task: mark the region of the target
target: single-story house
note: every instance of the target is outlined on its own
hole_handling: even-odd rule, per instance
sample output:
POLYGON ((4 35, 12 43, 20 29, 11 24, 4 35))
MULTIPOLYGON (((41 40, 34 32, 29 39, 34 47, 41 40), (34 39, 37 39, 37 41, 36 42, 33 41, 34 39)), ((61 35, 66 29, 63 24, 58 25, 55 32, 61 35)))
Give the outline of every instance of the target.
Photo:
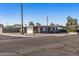
POLYGON ((61 29, 63 28, 60 26, 31 26, 33 25, 27 27, 27 33, 54 33, 59 32, 60 28, 61 29))

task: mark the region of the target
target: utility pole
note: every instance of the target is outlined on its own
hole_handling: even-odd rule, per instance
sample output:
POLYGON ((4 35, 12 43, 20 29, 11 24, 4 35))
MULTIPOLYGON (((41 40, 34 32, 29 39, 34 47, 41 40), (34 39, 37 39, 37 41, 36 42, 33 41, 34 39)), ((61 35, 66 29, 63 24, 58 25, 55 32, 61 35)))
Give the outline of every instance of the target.
POLYGON ((21 28, 22 32, 21 30, 22 36, 24 34, 23 23, 23 3, 21 3, 21 28))
POLYGON ((48 31, 48 16, 46 17, 47 23, 47 33, 48 31))

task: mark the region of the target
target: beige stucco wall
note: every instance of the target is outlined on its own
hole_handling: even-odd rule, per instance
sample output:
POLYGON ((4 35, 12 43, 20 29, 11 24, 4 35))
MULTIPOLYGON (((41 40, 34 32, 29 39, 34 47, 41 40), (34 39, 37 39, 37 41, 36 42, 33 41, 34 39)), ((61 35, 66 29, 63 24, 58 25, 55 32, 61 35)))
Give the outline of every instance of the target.
POLYGON ((29 34, 33 34, 34 33, 33 28, 27 28, 27 33, 29 34))

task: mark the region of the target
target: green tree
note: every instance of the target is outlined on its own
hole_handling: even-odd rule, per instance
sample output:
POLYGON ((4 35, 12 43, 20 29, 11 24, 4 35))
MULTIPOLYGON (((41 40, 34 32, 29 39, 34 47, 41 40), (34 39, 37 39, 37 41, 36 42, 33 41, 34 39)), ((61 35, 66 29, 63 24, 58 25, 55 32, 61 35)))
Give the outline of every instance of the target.
POLYGON ((50 26, 55 26, 55 24, 51 23, 50 26))
POLYGON ((41 24, 40 23, 36 23, 37 26, 41 26, 41 24))
POLYGON ((29 25, 34 25, 33 21, 31 21, 30 20, 29 25))
POLYGON ((68 19, 67 20, 66 27, 71 31, 77 30, 78 26, 77 19, 75 19, 70 16, 66 18, 68 19))

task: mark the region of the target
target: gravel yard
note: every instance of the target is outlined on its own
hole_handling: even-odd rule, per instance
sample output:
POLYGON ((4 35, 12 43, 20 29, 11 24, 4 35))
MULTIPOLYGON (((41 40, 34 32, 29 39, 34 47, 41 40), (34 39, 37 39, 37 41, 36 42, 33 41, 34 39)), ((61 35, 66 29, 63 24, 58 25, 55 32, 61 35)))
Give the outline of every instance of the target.
POLYGON ((74 35, 60 36, 56 37, 58 36, 54 37, 56 36, 44 37, 14 37, 2 35, 0 35, 0 55, 3 56, 78 56, 79 54, 79 35, 74 35))

